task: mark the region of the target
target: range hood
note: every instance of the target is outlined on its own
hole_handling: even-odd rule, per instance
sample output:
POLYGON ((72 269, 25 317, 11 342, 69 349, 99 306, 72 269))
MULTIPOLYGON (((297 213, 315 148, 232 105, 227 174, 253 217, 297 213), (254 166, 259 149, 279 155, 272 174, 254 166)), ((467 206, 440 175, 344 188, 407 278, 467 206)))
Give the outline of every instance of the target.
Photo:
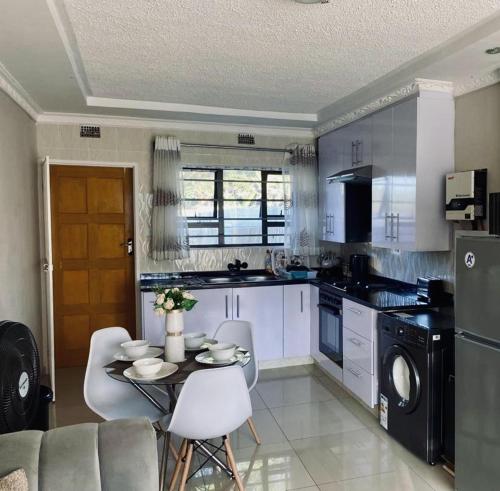
POLYGON ((361 184, 370 183, 372 179, 372 168, 371 164, 366 166, 362 166, 338 172, 326 178, 327 182, 335 182, 344 183, 361 184))

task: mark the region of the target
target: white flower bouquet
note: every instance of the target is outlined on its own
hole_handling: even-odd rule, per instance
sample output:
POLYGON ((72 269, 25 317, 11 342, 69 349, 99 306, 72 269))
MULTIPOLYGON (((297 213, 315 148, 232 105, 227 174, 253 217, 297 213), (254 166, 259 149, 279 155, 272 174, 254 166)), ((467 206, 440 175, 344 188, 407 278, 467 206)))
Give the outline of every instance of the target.
POLYGON ((183 310, 188 311, 192 309, 197 302, 194 296, 189 292, 181 288, 176 288, 168 289, 158 288, 154 290, 156 297, 153 307, 156 314, 161 316, 176 310, 181 311, 183 310))

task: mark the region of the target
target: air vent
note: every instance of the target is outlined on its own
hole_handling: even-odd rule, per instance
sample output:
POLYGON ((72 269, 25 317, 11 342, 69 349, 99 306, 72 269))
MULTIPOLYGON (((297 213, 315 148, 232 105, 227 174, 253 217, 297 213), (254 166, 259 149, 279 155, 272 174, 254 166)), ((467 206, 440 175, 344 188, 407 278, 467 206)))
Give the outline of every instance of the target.
POLYGON ((80 129, 80 137, 83 138, 100 138, 101 136, 100 131, 100 127, 98 126, 81 126, 80 129))
POLYGON ((254 135, 248 134, 238 134, 238 144, 254 145, 255 143, 255 139, 254 135))

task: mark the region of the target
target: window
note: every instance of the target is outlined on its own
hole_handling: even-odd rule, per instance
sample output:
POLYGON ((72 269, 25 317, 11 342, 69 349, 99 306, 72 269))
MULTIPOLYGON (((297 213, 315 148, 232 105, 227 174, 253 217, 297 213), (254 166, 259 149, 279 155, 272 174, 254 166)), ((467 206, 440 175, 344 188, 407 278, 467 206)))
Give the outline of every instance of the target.
POLYGON ((205 169, 185 168, 183 172, 185 211, 188 221, 190 246, 195 247, 245 246, 254 245, 282 245, 284 240, 284 200, 283 177, 281 171, 246 170, 236 169, 205 169))

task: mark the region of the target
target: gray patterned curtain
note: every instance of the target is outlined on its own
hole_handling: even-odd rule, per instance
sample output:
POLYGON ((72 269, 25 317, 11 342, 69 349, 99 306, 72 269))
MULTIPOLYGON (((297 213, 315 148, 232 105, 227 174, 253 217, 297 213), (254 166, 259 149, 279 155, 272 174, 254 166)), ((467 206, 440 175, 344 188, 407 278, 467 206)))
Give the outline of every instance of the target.
POLYGON ((284 163, 283 170, 285 185, 285 247, 288 254, 310 256, 319 254, 318 205, 317 160, 314 145, 295 145, 291 156, 284 163))
POLYGON ((151 242, 151 255, 154 260, 174 260, 186 258, 189 254, 189 250, 187 230, 187 224, 183 211, 182 181, 181 176, 182 169, 179 140, 174 137, 156 137, 154 152, 153 183, 152 235, 151 242))

